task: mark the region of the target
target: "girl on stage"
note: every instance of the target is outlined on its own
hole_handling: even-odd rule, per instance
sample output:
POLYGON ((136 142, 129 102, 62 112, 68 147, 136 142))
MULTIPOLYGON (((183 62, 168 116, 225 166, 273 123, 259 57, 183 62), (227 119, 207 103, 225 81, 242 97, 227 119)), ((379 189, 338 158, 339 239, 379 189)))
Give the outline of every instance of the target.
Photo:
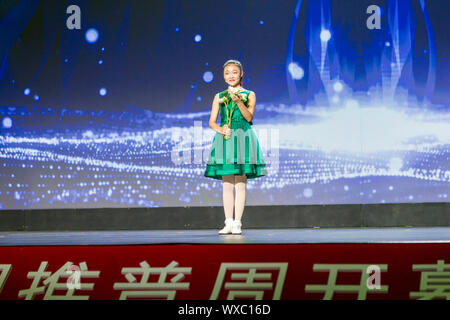
POLYGON ((255 92, 242 88, 243 70, 242 64, 236 60, 227 60, 223 66, 223 75, 228 89, 216 94, 213 100, 209 124, 210 128, 216 131, 204 176, 223 181, 223 201, 225 217, 225 225, 218 234, 241 234, 242 220, 246 196, 246 180, 263 176, 267 174, 266 166, 258 140, 254 131, 251 126, 255 111, 256 99, 255 92), (220 126, 216 123, 219 112, 221 119, 220 126), (237 192, 234 198, 234 188, 237 192), (235 215, 233 220, 233 208, 235 215))

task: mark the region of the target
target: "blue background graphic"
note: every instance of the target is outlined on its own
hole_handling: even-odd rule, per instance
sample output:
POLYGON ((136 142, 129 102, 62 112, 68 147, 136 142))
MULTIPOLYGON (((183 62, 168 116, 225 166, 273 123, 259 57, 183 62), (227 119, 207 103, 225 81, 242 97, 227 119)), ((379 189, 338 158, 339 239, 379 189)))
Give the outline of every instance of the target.
POLYGON ((269 175, 247 182, 247 205, 344 204, 419 202, 447 202, 450 189, 450 123, 448 14, 450 7, 447 0, 294 0, 224 1, 138 0, 92 1, 6 0, 0 3, 0 209, 215 206, 222 205, 222 182, 203 176, 214 133, 208 125, 214 94, 227 88, 221 67, 227 59, 240 59, 244 68, 243 87, 255 91, 257 102, 253 123, 268 165, 269 175), (73 11, 66 10, 76 4, 80 14, 80 29, 69 29, 73 11), (374 14, 379 16, 380 28, 370 28, 374 14))

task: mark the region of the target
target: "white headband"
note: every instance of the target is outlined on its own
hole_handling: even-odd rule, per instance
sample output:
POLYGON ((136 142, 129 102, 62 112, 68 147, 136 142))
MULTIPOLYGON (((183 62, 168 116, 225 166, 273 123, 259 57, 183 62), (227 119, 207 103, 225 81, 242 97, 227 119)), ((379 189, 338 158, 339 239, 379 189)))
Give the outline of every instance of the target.
POLYGON ((243 68, 241 62, 237 60, 229 59, 231 60, 226 61, 224 65, 223 66, 224 69, 226 65, 230 64, 234 64, 239 66, 242 72, 243 70, 243 68))

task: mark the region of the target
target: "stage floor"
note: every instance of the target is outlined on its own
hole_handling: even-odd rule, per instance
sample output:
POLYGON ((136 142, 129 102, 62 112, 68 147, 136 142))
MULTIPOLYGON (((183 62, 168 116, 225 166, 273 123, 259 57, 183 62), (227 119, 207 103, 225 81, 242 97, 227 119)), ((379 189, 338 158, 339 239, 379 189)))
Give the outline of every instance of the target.
POLYGON ((450 242, 450 227, 428 227, 426 228, 333 228, 311 229, 243 229, 242 235, 218 235, 218 230, 159 230, 137 231, 101 231, 59 232, 0 232, 0 246, 33 246, 54 245, 58 246, 65 245, 131 245, 154 244, 277 244, 322 243, 446 243, 450 242))

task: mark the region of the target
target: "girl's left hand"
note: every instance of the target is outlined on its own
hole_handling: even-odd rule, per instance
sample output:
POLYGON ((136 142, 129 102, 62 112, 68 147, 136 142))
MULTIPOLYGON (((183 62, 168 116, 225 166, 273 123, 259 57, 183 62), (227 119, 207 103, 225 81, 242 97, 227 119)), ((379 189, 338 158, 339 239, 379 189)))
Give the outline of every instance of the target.
POLYGON ((235 94, 230 90, 228 90, 231 98, 236 104, 241 101, 243 100, 241 98, 240 95, 237 95, 235 94))

